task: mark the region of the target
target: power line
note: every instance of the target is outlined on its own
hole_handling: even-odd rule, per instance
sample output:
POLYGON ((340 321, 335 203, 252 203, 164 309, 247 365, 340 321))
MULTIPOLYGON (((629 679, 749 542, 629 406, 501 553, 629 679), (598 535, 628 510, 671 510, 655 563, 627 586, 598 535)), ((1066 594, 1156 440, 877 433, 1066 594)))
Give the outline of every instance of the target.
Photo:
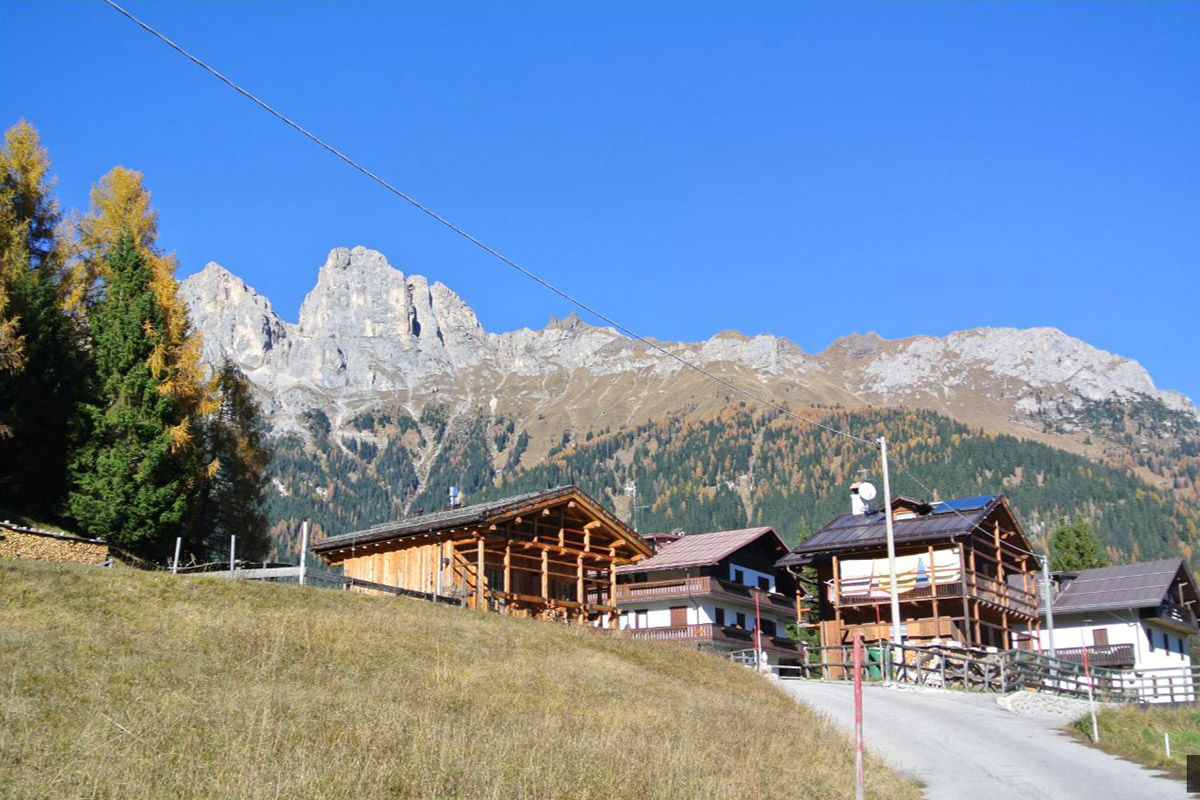
POLYGON ((877 448, 878 443, 793 412, 786 407, 739 386, 728 379, 718 376, 678 354, 639 334, 583 302, 496 250, 446 218, 432 210, 286 116, 113 1, 103 0, 106 4, 126 18, 211 75, 311 141, 451 231, 518 272, 633 339, 641 342, 654 350, 752 400, 775 409, 786 415, 828 431, 877 448))

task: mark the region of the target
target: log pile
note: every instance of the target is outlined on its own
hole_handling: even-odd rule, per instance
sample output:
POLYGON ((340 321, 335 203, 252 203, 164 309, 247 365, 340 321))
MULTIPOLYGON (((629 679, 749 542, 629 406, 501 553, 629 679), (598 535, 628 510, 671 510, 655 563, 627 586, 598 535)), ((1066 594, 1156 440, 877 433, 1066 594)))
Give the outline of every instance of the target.
POLYGON ((93 565, 102 564, 109 559, 109 547, 104 541, 86 539, 23 527, 6 523, 0 523, 0 558, 38 560, 93 565))

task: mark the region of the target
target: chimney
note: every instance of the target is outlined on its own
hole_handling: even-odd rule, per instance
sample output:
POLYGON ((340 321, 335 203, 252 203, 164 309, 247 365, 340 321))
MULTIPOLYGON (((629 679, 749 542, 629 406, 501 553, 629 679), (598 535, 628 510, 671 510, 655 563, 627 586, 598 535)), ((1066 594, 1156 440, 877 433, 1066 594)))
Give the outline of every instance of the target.
POLYGON ((867 481, 860 481, 851 485, 850 489, 852 514, 856 516, 861 516, 867 513, 869 509, 869 501, 873 499, 876 495, 876 490, 873 484, 867 481))
POLYGON ((459 490, 457 486, 451 486, 449 489, 449 503, 448 507, 452 509, 457 507, 460 505, 461 501, 459 490))

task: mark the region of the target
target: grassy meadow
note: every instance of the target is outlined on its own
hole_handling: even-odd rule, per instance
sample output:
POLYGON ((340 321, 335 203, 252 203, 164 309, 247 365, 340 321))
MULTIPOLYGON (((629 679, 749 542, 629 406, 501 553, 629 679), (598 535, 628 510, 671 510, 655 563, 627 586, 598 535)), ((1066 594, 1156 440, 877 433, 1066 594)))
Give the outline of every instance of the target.
MULTIPOLYGON (((240 583, 130 571, 0 560, 0 798, 328 798, 725 798, 772 797, 851 798, 854 752, 848 738, 750 671, 695 650, 398 598, 380 598, 299 586, 240 583)), ((870 798, 918 798, 917 786, 877 765, 868 770, 870 798)))
MULTIPOLYGON (((1151 766, 1163 768, 1181 777, 1185 776, 1187 755, 1200 755, 1200 710, 1193 706, 1140 708, 1139 707, 1102 708, 1097 715, 1101 747, 1107 751, 1151 766), (1171 740, 1171 759, 1166 758, 1163 733, 1169 733, 1171 740)), ((1071 729, 1076 736, 1087 741, 1091 740, 1091 717, 1086 715, 1072 724, 1071 729)))

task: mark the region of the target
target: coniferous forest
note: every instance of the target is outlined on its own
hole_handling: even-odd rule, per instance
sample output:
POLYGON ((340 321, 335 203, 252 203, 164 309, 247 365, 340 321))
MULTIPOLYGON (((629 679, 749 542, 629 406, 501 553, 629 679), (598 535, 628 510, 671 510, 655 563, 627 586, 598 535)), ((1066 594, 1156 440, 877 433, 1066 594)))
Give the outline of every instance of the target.
POLYGON ((247 558, 267 553, 264 468, 270 458, 257 406, 245 377, 232 364, 214 369, 200 362, 200 343, 177 291, 175 259, 158 242, 158 218, 140 173, 117 166, 93 185, 88 211, 65 216, 56 200, 49 156, 32 125, 22 121, 6 132, 0 158, 0 508, 11 518, 59 525, 86 536, 103 538, 124 553, 159 560, 183 537, 186 557, 205 560, 220 546, 213 534, 237 531, 247 558))

